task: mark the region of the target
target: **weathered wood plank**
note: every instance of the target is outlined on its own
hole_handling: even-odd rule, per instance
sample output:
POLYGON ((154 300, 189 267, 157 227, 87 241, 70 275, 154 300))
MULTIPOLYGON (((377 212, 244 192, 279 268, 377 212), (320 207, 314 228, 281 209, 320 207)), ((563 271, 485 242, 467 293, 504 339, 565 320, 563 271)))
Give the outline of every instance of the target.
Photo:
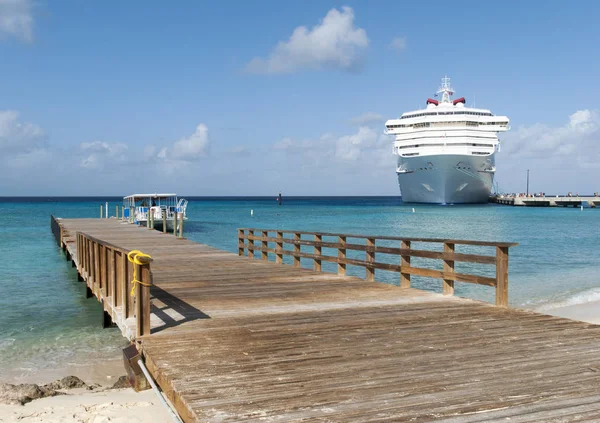
MULTIPOLYGON (((600 326, 411 289, 410 275, 433 275, 451 281, 452 269, 435 270, 411 267, 410 257, 401 255, 411 249, 410 241, 400 246, 400 264, 378 263, 399 269, 406 289, 347 276, 276 264, 239 255, 105 219, 59 219, 65 239, 84 232, 110 246, 118 246, 115 262, 117 292, 124 296, 123 306, 127 307, 132 274, 125 253, 136 248, 152 255, 152 305, 144 311, 153 333, 137 338, 149 370, 186 422, 215 421, 404 421, 423 422, 596 421, 600 414, 600 326)), ((283 250, 283 230, 272 251, 265 250, 263 238, 254 250, 274 254, 281 264, 284 254, 315 260, 327 260, 317 248, 329 248, 314 235, 313 253, 283 250)), ((94 280, 98 258, 91 243, 81 239, 71 247, 80 272, 89 269, 88 279, 94 280)), ((359 263, 376 270, 379 246, 365 246, 365 261, 342 257, 344 266, 359 263)), ((485 281, 504 286, 502 269, 508 265, 508 256, 498 255, 500 272, 485 281)), ((452 262, 457 254, 445 250, 439 258, 452 262)))

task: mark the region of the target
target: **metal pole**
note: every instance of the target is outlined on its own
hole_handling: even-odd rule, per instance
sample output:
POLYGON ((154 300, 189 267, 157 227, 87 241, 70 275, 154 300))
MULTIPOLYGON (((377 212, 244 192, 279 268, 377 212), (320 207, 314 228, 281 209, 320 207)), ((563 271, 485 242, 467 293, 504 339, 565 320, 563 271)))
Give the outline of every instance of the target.
POLYGON ((527 193, 526 193, 528 197, 529 191, 529 169, 527 169, 527 193))
POLYGON ((108 202, 104 203, 106 204, 106 216, 104 217, 109 218, 108 202))

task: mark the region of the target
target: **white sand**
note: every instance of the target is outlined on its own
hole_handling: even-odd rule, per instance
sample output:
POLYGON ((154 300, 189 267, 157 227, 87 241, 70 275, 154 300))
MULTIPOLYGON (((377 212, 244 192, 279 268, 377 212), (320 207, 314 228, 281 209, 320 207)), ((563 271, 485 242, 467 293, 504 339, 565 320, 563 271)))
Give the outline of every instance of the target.
POLYGON ((0 422, 47 423, 85 423, 103 423, 107 422, 116 423, 137 422, 160 423, 173 421, 152 390, 148 390, 138 393, 129 387, 128 389, 108 390, 97 392, 81 389, 68 390, 66 395, 45 398, 33 401, 24 405, 0 405, 0 422))
POLYGON ((596 324, 600 324, 600 302, 598 301, 581 304, 559 307, 542 312, 544 313, 560 317, 596 324))

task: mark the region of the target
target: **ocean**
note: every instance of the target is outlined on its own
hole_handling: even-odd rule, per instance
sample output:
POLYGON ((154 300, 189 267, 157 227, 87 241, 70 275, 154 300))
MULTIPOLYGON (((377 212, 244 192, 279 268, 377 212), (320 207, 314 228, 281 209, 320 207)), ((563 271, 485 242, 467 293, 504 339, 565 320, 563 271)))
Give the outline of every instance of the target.
MULTIPOLYGON (((519 246, 510 249, 509 300, 511 306, 542 311, 555 307, 600 300, 600 237, 596 234, 600 224, 600 209, 548 208, 523 208, 495 205, 443 206, 403 204, 399 197, 283 197, 284 206, 277 206, 276 196, 256 198, 189 198, 185 236, 193 240, 237 253, 237 227, 248 227, 416 237, 426 237, 518 242, 519 246)), ((99 217, 99 207, 108 200, 110 214, 114 215, 116 205, 121 205, 121 198, 0 198, 0 213, 4 217, 0 229, 0 382, 8 382, 25 379, 49 369, 83 366, 95 361, 118 357, 125 342, 117 329, 101 329, 101 307, 95 299, 85 299, 85 285, 77 281, 77 275, 56 245, 50 230, 50 214, 60 217, 99 217)), ((492 302, 495 294, 493 288, 456 283, 456 295, 492 302)), ((441 292, 441 281, 415 278, 412 286, 441 292)), ((377 279, 398 284, 398 274, 377 273, 377 279)), ((364 270, 350 270, 364 276, 364 270)))

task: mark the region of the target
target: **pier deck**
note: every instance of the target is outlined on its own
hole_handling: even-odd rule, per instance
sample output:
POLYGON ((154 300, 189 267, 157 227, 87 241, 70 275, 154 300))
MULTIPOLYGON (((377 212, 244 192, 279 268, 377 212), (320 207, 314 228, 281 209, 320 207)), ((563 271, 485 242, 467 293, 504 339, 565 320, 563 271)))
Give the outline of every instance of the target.
MULTIPOLYGON (((248 258, 110 219, 59 219, 61 240, 78 269, 75 232, 85 233, 126 250, 138 249, 152 256, 151 318, 152 334, 136 338, 151 373, 186 422, 253 421, 289 422, 294 421, 360 422, 391 421, 430 422, 551 422, 600 421, 600 326, 453 297, 378 283, 248 258)), ((131 334, 127 321, 117 322, 125 333, 131 334)))

